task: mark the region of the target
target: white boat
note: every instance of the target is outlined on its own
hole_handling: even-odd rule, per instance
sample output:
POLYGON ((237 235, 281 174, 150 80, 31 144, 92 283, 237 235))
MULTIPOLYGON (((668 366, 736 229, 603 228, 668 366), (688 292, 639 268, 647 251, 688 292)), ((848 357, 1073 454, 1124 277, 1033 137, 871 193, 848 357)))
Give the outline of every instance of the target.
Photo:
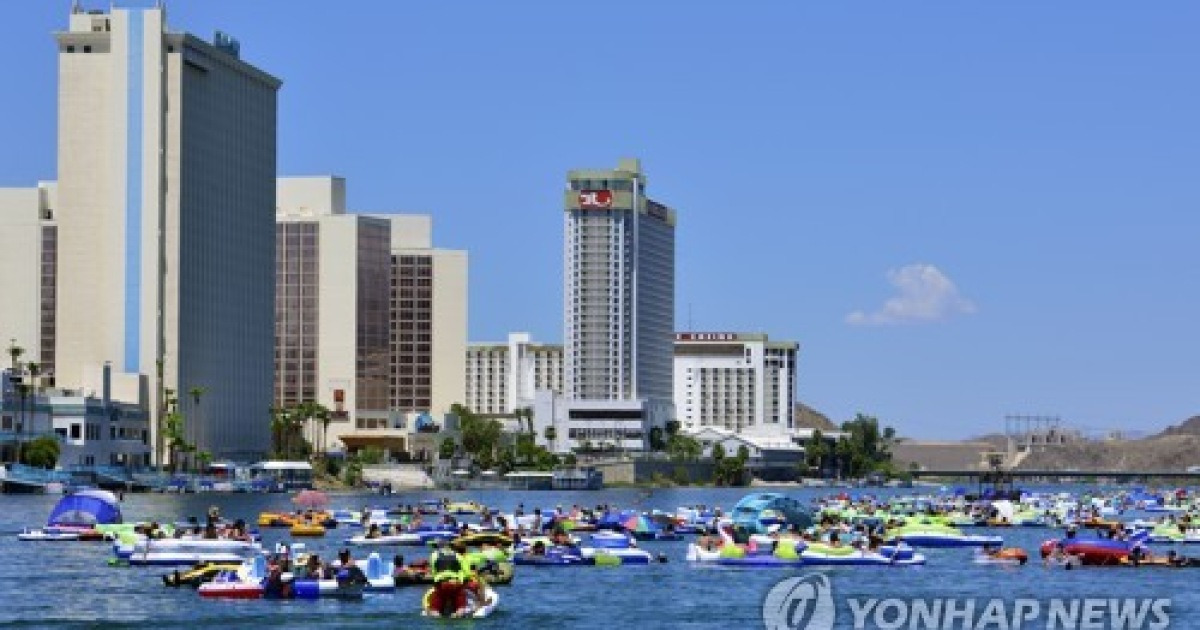
POLYGON ((114 553, 118 559, 126 561, 131 565, 183 565, 204 562, 237 563, 262 554, 262 546, 257 543, 233 540, 206 540, 172 539, 150 540, 142 539, 133 543, 121 542, 114 544, 114 553))
POLYGON ((344 540, 345 544, 355 546, 418 546, 424 544, 426 539, 416 532, 403 532, 395 534, 381 535, 372 539, 364 534, 357 535, 344 540))
POLYGON ((382 535, 372 538, 362 534, 345 539, 346 544, 356 546, 421 546, 433 541, 444 539, 448 540, 458 536, 458 531, 446 529, 429 529, 427 530, 403 531, 382 535))
POLYGON ((27 530, 17 535, 19 540, 24 541, 50 542, 73 541, 77 541, 81 538, 81 534, 77 532, 71 532, 61 531, 57 532, 44 530, 27 530))

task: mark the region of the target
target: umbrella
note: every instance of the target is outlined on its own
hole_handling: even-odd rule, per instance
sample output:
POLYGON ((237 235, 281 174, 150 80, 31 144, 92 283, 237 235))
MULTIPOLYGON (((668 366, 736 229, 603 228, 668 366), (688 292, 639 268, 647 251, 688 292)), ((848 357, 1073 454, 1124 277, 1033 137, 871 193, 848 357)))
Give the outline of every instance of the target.
POLYGON ((294 503, 303 507, 312 509, 322 507, 329 503, 329 498, 325 493, 312 490, 304 490, 296 495, 293 499, 294 503))
POLYGON ((625 529, 632 532, 642 532, 653 531, 657 529, 645 516, 636 515, 629 518, 625 521, 622 524, 625 529))

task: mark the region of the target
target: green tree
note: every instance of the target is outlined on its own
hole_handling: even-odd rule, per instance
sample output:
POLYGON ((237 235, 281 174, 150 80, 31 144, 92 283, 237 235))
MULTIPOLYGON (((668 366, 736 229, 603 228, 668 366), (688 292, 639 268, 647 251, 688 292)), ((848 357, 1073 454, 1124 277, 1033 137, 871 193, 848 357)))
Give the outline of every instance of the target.
POLYGON ((848 477, 859 477, 874 472, 886 472, 891 470, 891 447, 896 439, 895 430, 890 427, 881 428, 876 418, 862 414, 857 414, 854 420, 843 423, 842 430, 846 435, 838 440, 834 450, 837 459, 839 472, 848 477))
POLYGON ((736 486, 747 485, 748 482, 744 460, 737 457, 725 457, 716 464, 714 468, 714 482, 719 486, 736 486))
POLYGON ((717 442, 718 443, 714 443, 711 449, 711 456, 714 461, 718 463, 725 459, 726 455, 724 447, 721 443, 717 442))
POLYGON ((48 469, 54 468, 61 453, 61 446, 57 438, 50 436, 40 436, 29 443, 23 451, 21 461, 30 466, 48 469))
POLYGON ((41 367, 37 362, 27 362, 25 365, 25 369, 29 374, 31 383, 36 393, 41 393, 42 389, 40 385, 39 378, 41 367))
POLYGON ((321 431, 319 436, 320 444, 320 455, 325 458, 328 451, 328 428, 333 419, 333 413, 325 406, 319 403, 314 405, 313 411, 315 420, 320 423, 321 431))
POLYGON ((521 433, 516 436, 516 442, 515 447, 518 460, 525 466, 533 466, 536 460, 538 447, 535 443, 532 434, 521 433))
POLYGON ((286 442, 288 422, 287 417, 287 411, 283 408, 272 406, 270 410, 270 420, 272 440, 272 452, 274 456, 282 459, 286 459, 286 442))
POLYGON ((347 459, 347 463, 343 470, 343 479, 346 484, 350 486, 356 486, 361 485, 363 477, 362 468, 362 464, 357 457, 352 457, 347 459))
POLYGON ((673 437, 678 434, 681 428, 681 423, 677 420, 671 420, 666 423, 665 428, 668 438, 673 437))
POLYGON ((744 444, 739 446, 737 453, 737 459, 744 465, 749 459, 750 455, 750 451, 748 447, 744 444))
POLYGON ((22 382, 15 386, 18 395, 20 406, 20 420, 17 425, 18 429, 18 434, 16 448, 17 449, 16 456, 17 461, 23 461, 22 452, 25 447, 23 437, 24 432, 28 429, 27 403, 31 397, 32 389, 31 384, 22 382))
POLYGON ((548 443, 553 446, 557 436, 556 432, 556 428, 553 426, 547 426, 544 432, 544 436, 548 443))
POLYGON ((703 448, 699 441, 692 437, 680 434, 675 434, 669 439, 667 445, 667 451, 671 460, 677 462, 692 461, 696 461, 702 452, 703 448))
POLYGON ((357 458, 360 463, 364 465, 378 465, 383 463, 385 454, 382 448, 375 446, 368 446, 359 450, 357 454, 357 458))
POLYGON ((503 448, 500 452, 496 465, 501 473, 511 472, 517 468, 517 458, 515 452, 515 448, 503 448))
POLYGON ((10 340, 10 345, 7 350, 11 361, 11 367, 14 372, 17 370, 21 356, 25 353, 24 349, 16 344, 15 338, 10 340))
POLYGON ((207 450, 200 450, 195 453, 195 458, 201 471, 206 471, 213 460, 213 454, 207 450))
POLYGON ((664 431, 662 428, 656 426, 651 429, 649 435, 649 445, 652 451, 663 451, 666 447, 666 442, 663 437, 664 431))
POLYGON ((804 463, 810 469, 816 470, 819 475, 822 470, 826 458, 829 454, 830 449, 821 431, 817 428, 807 441, 805 445, 805 458, 804 463))
POLYGON ((495 451, 499 445, 503 430, 502 425, 496 420, 483 418, 476 415, 463 405, 456 404, 452 406, 451 413, 458 417, 460 426, 462 445, 464 451, 473 457, 478 459, 485 451, 494 462, 495 451))
POLYGON ((534 464, 538 471, 549 471, 554 469, 560 462, 558 457, 543 447, 537 446, 534 453, 534 464))
POLYGON ((453 458, 457 449, 457 446, 453 438, 449 437, 445 437, 440 444, 439 453, 439 457, 442 459, 448 460, 453 458))

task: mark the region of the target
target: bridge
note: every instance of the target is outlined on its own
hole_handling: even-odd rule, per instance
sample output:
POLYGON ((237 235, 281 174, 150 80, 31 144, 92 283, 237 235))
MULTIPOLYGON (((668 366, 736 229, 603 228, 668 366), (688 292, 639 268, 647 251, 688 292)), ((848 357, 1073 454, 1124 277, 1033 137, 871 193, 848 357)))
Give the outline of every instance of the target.
MULTIPOLYGON (((1114 471, 1092 470, 1002 470, 998 473, 1014 479, 1049 479, 1062 480, 1066 479, 1101 478, 1117 480, 1168 479, 1200 482, 1200 471, 1194 472, 1173 470, 1169 471, 1114 471)), ((959 470, 919 470, 910 472, 914 478, 967 478, 976 479, 986 476, 994 477, 998 472, 993 470, 963 469, 959 470)))

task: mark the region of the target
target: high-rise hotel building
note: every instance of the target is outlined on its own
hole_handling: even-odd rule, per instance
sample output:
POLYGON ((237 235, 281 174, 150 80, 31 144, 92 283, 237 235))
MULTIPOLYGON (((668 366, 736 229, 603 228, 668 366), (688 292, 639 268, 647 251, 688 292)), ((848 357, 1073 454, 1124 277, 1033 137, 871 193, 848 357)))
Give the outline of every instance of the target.
POLYGON ((762 333, 700 332, 677 333, 675 344, 674 392, 676 412, 684 430, 695 431, 708 427, 755 435, 785 437, 792 434, 798 344, 790 341, 772 341, 762 333))
POLYGON ((564 358, 565 432, 571 443, 606 444, 616 448, 639 449, 646 447, 653 427, 663 427, 672 416, 672 372, 674 328, 675 252, 676 212, 646 196, 646 178, 637 159, 625 159, 613 170, 572 170, 568 175, 565 195, 564 286, 565 354, 564 358))
POLYGON ((168 31, 163 8, 85 11, 75 5, 66 31, 56 34, 59 63, 58 179, 55 200, 39 199, 42 261, 54 260, 55 286, 41 285, 39 299, 25 303, 35 293, 15 290, 25 282, 46 282, 34 274, 4 284, 22 295, 24 318, 39 312, 38 341, 18 340, 52 365, 57 384, 99 391, 103 364, 112 364, 117 398, 148 401, 150 409, 159 409, 158 391, 173 389, 186 416, 188 440, 219 458, 251 459, 265 455, 270 443, 265 411, 271 404, 276 123, 277 79, 240 59, 238 42, 220 33, 212 44, 185 33, 168 31), (42 307, 51 302, 55 316, 48 326, 42 307), (46 227, 57 224, 53 242, 46 240, 46 227), (187 393, 195 387, 205 391, 198 399, 187 393))
POLYGON ((425 215, 371 215, 346 212, 346 181, 339 177, 281 177, 278 184, 275 382, 275 404, 285 409, 306 402, 320 402, 335 413, 323 435, 316 426, 306 428, 315 447, 337 450, 377 446, 391 453, 407 450, 411 414, 444 413, 464 396, 463 354, 466 343, 466 252, 432 248, 431 219, 425 215))

